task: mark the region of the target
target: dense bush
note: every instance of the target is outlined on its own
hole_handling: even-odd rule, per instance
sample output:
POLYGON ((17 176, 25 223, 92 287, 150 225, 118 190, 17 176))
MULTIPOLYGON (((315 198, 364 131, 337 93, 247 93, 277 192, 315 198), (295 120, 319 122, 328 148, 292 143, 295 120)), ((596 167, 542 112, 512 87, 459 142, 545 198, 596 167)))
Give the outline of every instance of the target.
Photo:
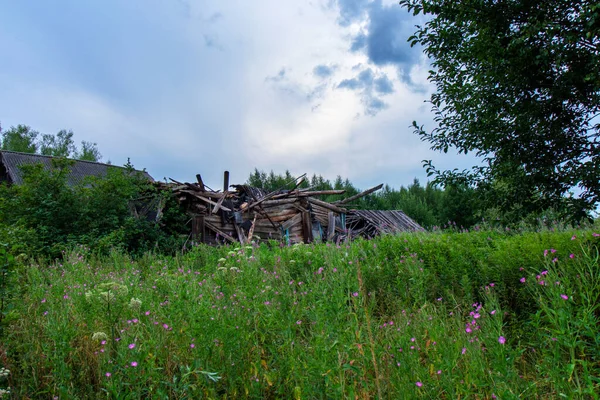
POLYGON ((185 216, 170 195, 158 192, 143 176, 135 171, 130 165, 126 168, 109 168, 106 177, 89 177, 79 185, 71 186, 66 182, 72 160, 54 159, 54 168, 47 170, 41 164, 22 166, 24 183, 20 185, 0 185, 0 242, 8 244, 12 253, 23 253, 38 256, 58 257, 64 251, 76 245, 85 245, 106 254, 112 248, 118 248, 134 254, 141 254, 146 251, 155 250, 171 253, 181 248, 184 229, 185 216), (130 201, 141 198, 160 203, 161 195, 166 204, 164 218, 158 223, 133 216, 130 201))

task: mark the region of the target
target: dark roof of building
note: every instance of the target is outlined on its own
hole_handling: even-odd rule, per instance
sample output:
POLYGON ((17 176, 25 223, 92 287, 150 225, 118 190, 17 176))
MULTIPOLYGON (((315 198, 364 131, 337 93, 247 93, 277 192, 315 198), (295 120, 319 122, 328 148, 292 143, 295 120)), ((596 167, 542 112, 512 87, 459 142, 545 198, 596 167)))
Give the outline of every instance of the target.
MULTIPOLYGON (((51 169, 53 157, 49 156, 35 154, 6 151, 0 151, 0 162, 5 168, 10 182, 16 184, 23 184, 22 172, 20 168, 22 165, 41 164, 47 169, 51 169)), ((76 185, 83 182, 84 179, 89 176, 105 176, 109 168, 124 168, 108 164, 79 160, 72 160, 75 161, 67 178, 68 185, 76 185)), ((152 182, 154 180, 146 171, 137 171, 152 182)))
POLYGON ((349 210, 347 216, 347 227, 355 234, 360 234, 364 236, 371 237, 381 233, 388 233, 411 232, 426 231, 421 226, 409 217, 403 211, 397 210, 349 210))

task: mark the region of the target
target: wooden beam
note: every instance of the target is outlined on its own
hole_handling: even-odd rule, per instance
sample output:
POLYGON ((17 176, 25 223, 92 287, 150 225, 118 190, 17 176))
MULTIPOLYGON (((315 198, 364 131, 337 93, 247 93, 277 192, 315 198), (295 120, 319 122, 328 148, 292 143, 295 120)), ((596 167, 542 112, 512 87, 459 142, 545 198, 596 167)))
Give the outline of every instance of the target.
POLYGON ((383 186, 383 184, 380 184, 380 185, 364 191, 348 198, 338 201, 337 201, 332 204, 339 204, 337 205, 345 204, 352 201, 365 196, 375 191, 380 190, 383 186))
POLYGON ((314 198, 309 198, 309 202, 330 210, 331 211, 333 211, 337 213, 345 213, 347 210, 336 206, 336 205, 331 204, 314 198))
POLYGON ((228 190, 229 186, 229 171, 224 171, 224 177, 223 192, 225 192, 228 190))
POLYGON ((206 191, 202 178, 200 174, 198 174, 196 175, 197 181, 198 183, 201 191, 204 192, 206 191))

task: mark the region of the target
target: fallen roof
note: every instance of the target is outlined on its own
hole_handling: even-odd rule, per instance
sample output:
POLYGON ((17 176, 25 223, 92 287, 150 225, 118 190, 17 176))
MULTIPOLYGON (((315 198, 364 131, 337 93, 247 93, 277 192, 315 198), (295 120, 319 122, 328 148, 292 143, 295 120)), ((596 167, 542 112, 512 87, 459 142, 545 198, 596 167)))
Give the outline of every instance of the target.
MULTIPOLYGON (((52 156, 48 156, 35 154, 7 151, 0 151, 0 162, 4 167, 11 182, 15 184, 23 184, 22 172, 20 168, 22 165, 41 164, 49 171, 52 167, 52 156)), ((67 184, 74 186, 83 182, 86 177, 91 176, 105 176, 109 168, 125 168, 108 164, 79 160, 72 160, 75 161, 67 178, 67 184)), ((149 180, 155 181, 146 171, 140 171, 136 170, 149 180)))
POLYGON ((361 235, 370 238, 382 233, 392 234, 402 232, 422 232, 426 230, 409 217, 403 211, 397 210, 349 210, 346 221, 348 229, 355 235, 361 235))

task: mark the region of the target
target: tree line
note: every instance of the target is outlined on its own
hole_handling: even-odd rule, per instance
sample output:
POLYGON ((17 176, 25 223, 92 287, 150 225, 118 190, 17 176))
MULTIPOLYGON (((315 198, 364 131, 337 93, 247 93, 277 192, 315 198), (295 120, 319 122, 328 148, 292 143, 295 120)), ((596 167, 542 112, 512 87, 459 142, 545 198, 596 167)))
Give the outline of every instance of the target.
POLYGON ((102 156, 97 147, 96 143, 85 141, 81 141, 80 146, 77 146, 73 138, 74 134, 71 130, 61 130, 55 134, 42 134, 26 125, 19 124, 4 131, 0 125, 0 149, 2 150, 61 157, 97 162, 101 160, 102 156))

